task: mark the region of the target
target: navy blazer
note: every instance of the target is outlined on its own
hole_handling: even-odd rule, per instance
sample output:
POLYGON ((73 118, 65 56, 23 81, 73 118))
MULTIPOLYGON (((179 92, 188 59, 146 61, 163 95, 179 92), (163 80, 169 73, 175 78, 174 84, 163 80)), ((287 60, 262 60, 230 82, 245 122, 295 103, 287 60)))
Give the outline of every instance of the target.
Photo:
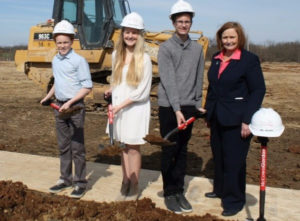
POLYGON ((266 91, 264 79, 260 64, 259 58, 254 54, 245 50, 241 50, 241 56, 240 60, 231 60, 229 64, 218 79, 218 73, 221 61, 214 58, 219 52, 213 55, 210 67, 208 73, 208 79, 209 83, 206 100, 205 107, 207 111, 207 119, 209 122, 214 114, 222 126, 236 126, 241 124, 242 122, 248 124, 250 123, 253 114, 260 108, 266 91))

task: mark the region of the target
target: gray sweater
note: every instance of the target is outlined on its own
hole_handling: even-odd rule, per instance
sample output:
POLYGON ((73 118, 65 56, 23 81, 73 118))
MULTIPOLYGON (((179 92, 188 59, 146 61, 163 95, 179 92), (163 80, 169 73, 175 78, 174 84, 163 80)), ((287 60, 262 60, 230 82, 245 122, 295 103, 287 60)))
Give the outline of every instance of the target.
POLYGON ((194 105, 199 109, 202 105, 202 90, 204 66, 204 56, 202 46, 195 41, 193 41, 189 38, 184 43, 175 33, 171 38, 165 42, 161 44, 158 54, 158 61, 160 78, 160 82, 158 90, 158 102, 159 106, 168 107, 172 106, 174 112, 180 110, 180 106, 190 105, 194 105))

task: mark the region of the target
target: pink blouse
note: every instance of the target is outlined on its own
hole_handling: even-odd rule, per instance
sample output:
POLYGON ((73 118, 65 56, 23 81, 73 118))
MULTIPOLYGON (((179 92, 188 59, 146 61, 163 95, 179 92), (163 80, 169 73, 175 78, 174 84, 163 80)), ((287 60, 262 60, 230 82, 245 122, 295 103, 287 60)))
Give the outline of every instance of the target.
POLYGON ((221 52, 213 58, 221 60, 220 66, 218 74, 218 79, 219 79, 221 75, 226 68, 229 64, 231 60, 240 60, 241 55, 241 51, 240 49, 236 49, 233 53, 230 59, 226 61, 224 61, 224 51, 221 52))

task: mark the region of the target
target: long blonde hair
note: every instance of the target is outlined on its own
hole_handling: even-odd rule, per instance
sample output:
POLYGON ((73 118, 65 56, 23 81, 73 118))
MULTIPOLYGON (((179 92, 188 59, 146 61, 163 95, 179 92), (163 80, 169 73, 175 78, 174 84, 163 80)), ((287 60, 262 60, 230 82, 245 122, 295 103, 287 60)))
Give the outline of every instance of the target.
MULTIPOLYGON (((143 32, 141 31, 140 30, 139 35, 137 41, 134 48, 133 56, 130 62, 127 74, 126 81, 128 85, 135 87, 137 87, 143 77, 144 61, 144 41, 143 32)), ((112 68, 112 73, 111 86, 115 86, 120 84, 122 79, 122 70, 125 64, 126 50, 125 51, 126 46, 125 41, 124 43, 123 36, 124 28, 123 28, 116 45, 116 50, 115 61, 112 68)))

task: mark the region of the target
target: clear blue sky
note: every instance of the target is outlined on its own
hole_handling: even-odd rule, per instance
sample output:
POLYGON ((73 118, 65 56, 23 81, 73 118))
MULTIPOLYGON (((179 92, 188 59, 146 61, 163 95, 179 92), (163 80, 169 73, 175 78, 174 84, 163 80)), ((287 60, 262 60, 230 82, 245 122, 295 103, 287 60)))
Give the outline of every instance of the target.
MULTIPOLYGON (((240 22, 243 26, 251 42, 263 44, 270 42, 275 42, 300 41, 300 0, 225 0, 187 0, 193 7, 196 12, 193 25, 191 30, 202 30, 207 37, 213 38, 217 29, 225 22, 231 20, 240 22)), ((28 40, 29 30, 31 26, 44 22, 52 16, 52 9, 54 0, 0 0, 0 24, 1 28, 0 41, 0 46, 9 46, 22 44, 26 44, 28 40)), ((172 24, 168 18, 170 7, 178 0, 129 0, 130 6, 132 11, 136 11, 143 16, 147 30, 158 31, 172 29, 172 24)))

